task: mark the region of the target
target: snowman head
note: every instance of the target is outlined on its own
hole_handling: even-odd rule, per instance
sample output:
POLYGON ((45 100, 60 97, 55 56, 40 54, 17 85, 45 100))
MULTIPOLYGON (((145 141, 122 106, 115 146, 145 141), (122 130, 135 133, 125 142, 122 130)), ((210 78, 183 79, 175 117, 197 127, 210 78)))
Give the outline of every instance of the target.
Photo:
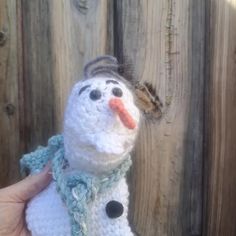
POLYGON ((138 109, 135 105, 133 95, 129 86, 125 80, 116 73, 118 65, 116 59, 110 56, 103 56, 89 63, 84 69, 85 78, 74 85, 67 104, 64 122, 64 131, 65 153, 71 169, 78 169, 96 174, 107 172, 115 168, 126 158, 128 154, 133 148, 139 125, 140 117, 140 113, 138 109))

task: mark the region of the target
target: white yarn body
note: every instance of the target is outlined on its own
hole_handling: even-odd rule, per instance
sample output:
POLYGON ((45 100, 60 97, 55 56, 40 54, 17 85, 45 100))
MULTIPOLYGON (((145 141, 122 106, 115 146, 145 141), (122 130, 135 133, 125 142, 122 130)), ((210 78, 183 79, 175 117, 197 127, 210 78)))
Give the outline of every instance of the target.
MULTIPOLYGON (((127 219, 128 209, 128 195, 129 197, 128 187, 125 179, 123 177, 115 187, 110 189, 106 192, 98 195, 96 199, 88 205, 88 236, 133 236, 127 219), (106 213, 105 209, 108 202, 113 200, 120 202, 124 208, 123 214, 117 218, 109 218, 106 213)), ((29 202, 26 212, 26 219, 28 227, 32 234, 32 236, 71 236, 70 229, 71 229, 69 217, 67 210, 59 195, 56 190, 55 182, 52 182, 48 187, 29 202)))
MULTIPOLYGON (((96 175, 105 174, 119 166, 133 148, 139 125, 140 114, 138 109, 135 105, 132 93, 123 82, 112 78, 101 77, 78 82, 73 88, 68 101, 64 119, 64 128, 63 132, 65 151, 65 156, 69 163, 69 172, 76 170, 81 170, 96 175), (128 129, 118 115, 109 106, 109 101, 114 98, 119 98, 124 105, 126 112, 130 114, 136 124, 135 129, 128 129), (91 99, 91 92, 95 90, 99 90, 101 97, 96 100, 91 99), (113 91, 114 88, 122 90, 122 96, 117 96, 113 91), (113 81, 111 84, 108 80, 113 81)), ((125 179, 121 179, 117 186, 108 190, 100 195, 92 202, 88 205, 88 218, 87 222, 88 232, 88 236, 129 236, 133 235, 130 229, 127 218, 128 210, 128 188, 125 179), (120 202, 124 208, 123 214, 117 218, 109 218, 105 210, 106 204, 113 200, 120 202)), ((55 183, 53 182, 44 191, 30 201, 26 213, 26 219, 29 230, 31 230, 33 236, 70 236, 70 224, 67 210, 55 188, 55 183)))

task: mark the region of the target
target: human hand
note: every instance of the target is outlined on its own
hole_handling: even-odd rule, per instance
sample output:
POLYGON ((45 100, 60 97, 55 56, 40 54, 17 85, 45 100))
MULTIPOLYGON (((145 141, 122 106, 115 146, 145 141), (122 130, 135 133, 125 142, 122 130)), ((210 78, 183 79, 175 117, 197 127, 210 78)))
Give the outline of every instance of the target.
POLYGON ((50 167, 48 164, 40 174, 32 175, 27 177, 23 180, 6 188, 0 189, 0 236, 26 236, 30 235, 25 222, 25 208, 28 201, 29 200, 40 192, 50 183, 51 179, 51 174, 49 173, 50 167))

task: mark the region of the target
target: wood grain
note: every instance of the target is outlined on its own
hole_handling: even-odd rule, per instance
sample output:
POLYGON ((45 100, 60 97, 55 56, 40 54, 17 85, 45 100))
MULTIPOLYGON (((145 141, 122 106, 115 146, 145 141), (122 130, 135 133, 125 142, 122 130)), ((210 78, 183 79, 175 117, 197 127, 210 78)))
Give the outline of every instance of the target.
POLYGON ((22 134, 25 145, 24 150, 32 150, 39 144, 45 144, 47 140, 51 135, 62 131, 62 122, 65 104, 70 90, 72 86, 77 80, 82 78, 82 70, 85 63, 91 59, 98 55, 105 54, 109 45, 108 28, 108 15, 107 11, 109 5, 107 0, 103 0, 99 2, 93 1, 80 1, 76 0, 70 1, 63 0, 59 1, 55 0, 50 1, 46 0, 39 1, 35 0, 30 1, 22 0, 23 31, 24 57, 24 82, 23 86, 24 104, 24 112, 25 116, 23 121, 24 127, 22 134))
POLYGON ((83 67, 88 61, 99 55, 103 55, 107 53, 112 53, 111 48, 109 48, 110 43, 110 39, 112 32, 108 31, 111 29, 108 19, 109 19, 108 9, 110 9, 109 2, 108 0, 94 1, 83 1, 75 0, 71 1, 63 0, 60 1, 52 0, 51 15, 51 20, 53 60, 53 73, 55 93, 55 110, 56 114, 55 121, 58 130, 61 130, 63 116, 66 99, 72 86, 77 80, 82 79, 83 67))
POLYGON ((47 140, 55 131, 55 115, 54 102, 55 100, 52 73, 52 56, 50 14, 50 5, 48 0, 30 0, 32 1, 22 0, 22 17, 23 51, 23 70, 22 95, 23 99, 22 108, 22 114, 23 118, 21 124, 21 138, 25 144, 23 148, 25 152, 34 150, 39 144, 45 145, 47 140))
POLYGON ((200 0, 196 1, 186 0, 136 0, 102 0, 98 1, 80 0, 0 0, 0 175, 0 187, 7 185, 19 179, 18 159, 23 152, 32 150, 39 144, 44 144, 51 135, 61 131, 65 103, 71 86, 82 77, 82 69, 85 63, 98 55, 109 53, 116 55, 121 63, 132 64, 131 70, 135 81, 141 84, 147 82, 153 86, 163 105, 161 119, 149 120, 144 115, 141 131, 134 154, 134 163, 130 177, 130 218, 132 226, 138 235, 153 236, 201 236, 236 236, 236 171, 236 150, 234 142, 236 138, 236 76, 236 0, 200 0))
POLYGON ((139 83, 148 82, 153 85, 164 105, 164 112, 160 120, 154 121, 144 120, 135 152, 134 165, 131 177, 131 220, 138 235, 156 236, 175 235, 201 235, 202 229, 201 225, 202 217, 202 167, 203 135, 203 104, 204 40, 204 1, 190 1, 186 0, 176 1, 148 1, 141 0, 137 1, 117 1, 115 5, 118 17, 115 21, 117 36, 114 47, 116 54, 121 61, 134 64, 134 76, 139 83))
POLYGON ((18 161, 20 151, 19 130, 19 101, 18 103, 19 89, 18 78, 19 78, 21 69, 19 60, 21 43, 20 37, 18 34, 18 12, 19 10, 15 0, 1 0, 0 3, 0 117, 1 115, 0 124, 0 165, 1 169, 0 174, 0 187, 4 186, 16 181, 19 178, 18 161))
POLYGON ((207 139, 207 159, 205 171, 206 179, 205 191, 206 195, 205 226, 204 235, 211 236, 232 236, 236 235, 236 205, 235 201, 236 195, 236 160, 236 147, 235 143, 236 137, 236 82, 236 14, 236 0, 230 0, 224 1, 216 0, 210 0, 207 6, 207 21, 208 25, 207 30, 207 43, 208 47, 207 54, 207 62, 206 66, 207 70, 206 78, 209 78, 208 91, 207 127, 207 131, 206 135, 207 139))

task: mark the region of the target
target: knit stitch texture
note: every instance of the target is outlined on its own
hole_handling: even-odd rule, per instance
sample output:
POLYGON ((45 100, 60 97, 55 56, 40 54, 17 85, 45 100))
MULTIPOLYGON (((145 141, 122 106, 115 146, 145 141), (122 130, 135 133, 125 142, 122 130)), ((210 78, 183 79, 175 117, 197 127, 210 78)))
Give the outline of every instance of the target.
POLYGON ((95 59, 87 64, 84 69, 84 77, 74 85, 69 96, 64 115, 63 130, 63 135, 55 136, 50 139, 47 147, 39 147, 35 152, 25 155, 21 161, 22 172, 27 169, 32 173, 39 173, 48 161, 52 161, 52 171, 54 179, 49 186, 37 195, 27 204, 26 215, 26 222, 29 230, 33 236, 67 236, 72 235, 85 236, 133 236, 127 217, 128 213, 128 199, 129 193, 125 175, 131 164, 129 154, 133 149, 138 132, 141 116, 139 109, 135 104, 135 99, 132 92, 131 86, 118 72, 119 65, 115 57, 106 55, 95 59))
POLYGON ((98 177, 81 171, 78 171, 72 175, 67 176, 63 173, 68 163, 64 158, 64 148, 62 135, 58 135, 52 137, 49 141, 47 147, 41 147, 32 153, 24 155, 20 162, 22 171, 29 169, 31 173, 35 173, 41 171, 48 161, 52 160, 52 167, 53 177, 56 182, 57 190, 66 206, 70 217, 71 227, 71 236, 86 236, 88 231, 87 226, 87 214, 88 210, 87 207, 90 202, 94 200, 96 196, 117 184, 125 175, 131 164, 130 156, 117 168, 105 175, 102 175, 98 177))

